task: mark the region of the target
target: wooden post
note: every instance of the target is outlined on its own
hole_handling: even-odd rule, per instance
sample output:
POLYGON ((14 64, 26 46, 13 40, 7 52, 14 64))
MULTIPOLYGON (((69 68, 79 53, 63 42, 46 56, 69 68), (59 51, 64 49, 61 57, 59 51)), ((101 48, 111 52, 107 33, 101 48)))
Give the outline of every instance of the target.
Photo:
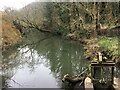
POLYGON ((93 66, 91 66, 91 77, 93 83, 93 66))
POLYGON ((114 67, 112 67, 112 75, 111 80, 113 81, 111 81, 113 85, 114 83, 114 67))

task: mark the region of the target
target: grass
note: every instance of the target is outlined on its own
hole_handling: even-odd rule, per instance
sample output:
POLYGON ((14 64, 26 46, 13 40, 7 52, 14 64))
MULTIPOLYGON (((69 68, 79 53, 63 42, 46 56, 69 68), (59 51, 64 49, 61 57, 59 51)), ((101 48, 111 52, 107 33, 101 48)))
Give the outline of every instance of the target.
POLYGON ((101 36, 100 38, 99 36, 98 42, 99 46, 103 48, 105 48, 113 52, 111 53, 116 56, 120 56, 120 52, 119 47, 120 41, 118 37, 109 37, 101 36))

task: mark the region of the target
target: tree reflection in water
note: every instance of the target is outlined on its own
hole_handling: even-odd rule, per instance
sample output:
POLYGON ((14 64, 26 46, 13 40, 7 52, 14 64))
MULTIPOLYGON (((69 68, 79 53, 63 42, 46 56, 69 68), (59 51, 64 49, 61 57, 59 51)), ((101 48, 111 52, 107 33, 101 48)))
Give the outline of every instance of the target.
MULTIPOLYGON (((14 48, 16 47, 10 49, 5 52, 3 52, 3 59, 2 66, 3 76, 9 77, 10 78, 2 81, 6 82, 8 80, 8 84, 10 84, 9 82, 12 81, 18 84, 20 84, 19 82, 15 80, 11 80, 13 79, 14 76, 18 77, 17 76, 17 71, 21 69, 22 70, 23 70, 27 67, 28 72, 34 73, 36 72, 40 72, 44 74, 42 71, 36 71, 42 66, 40 65, 44 65, 50 72, 48 75, 48 76, 50 75, 54 76, 52 78, 56 80, 57 86, 56 85, 56 84, 53 86, 58 87, 64 87, 61 81, 61 78, 62 80, 64 74, 69 73, 67 74, 73 75, 81 73, 83 70, 87 68, 88 64, 84 59, 84 53, 83 46, 79 44, 79 42, 70 41, 66 40, 63 40, 58 37, 49 35, 45 35, 37 32, 35 32, 30 35, 26 37, 28 38, 24 40, 26 41, 19 47, 14 48), (47 37, 49 38, 46 38, 47 37), (43 41, 40 41, 41 40, 43 41)), ((47 85, 47 83, 49 81, 45 81, 47 85)), ((24 77, 24 75, 21 76, 24 77)), ((47 80, 44 78, 43 78, 43 79, 47 80)), ((30 88, 27 86, 26 86, 26 87, 30 88)), ((37 81, 36 83, 38 83, 37 81)), ((42 84, 41 82, 40 84, 42 84)), ((3 86, 5 86, 4 84, 3 86)), ((22 87, 21 85, 20 87, 22 87)), ((39 88, 41 88, 40 86, 39 88)), ((45 88, 47 88, 46 86, 45 88)), ((29 78, 29 75, 28 76, 29 78)))

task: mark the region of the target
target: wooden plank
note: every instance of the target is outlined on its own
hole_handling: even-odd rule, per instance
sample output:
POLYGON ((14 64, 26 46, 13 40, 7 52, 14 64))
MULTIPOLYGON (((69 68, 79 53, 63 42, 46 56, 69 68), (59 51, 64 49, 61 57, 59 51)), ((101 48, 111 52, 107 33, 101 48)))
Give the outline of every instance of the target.
POLYGON ((93 64, 116 64, 113 62, 109 63, 90 63, 93 64))
MULTIPOLYGON (((114 61, 108 60, 110 61, 106 61, 106 63, 115 63, 115 61, 114 61)), ((93 61, 90 63, 98 63, 100 61, 93 61)))
POLYGON ((115 65, 115 63, 101 63, 103 64, 97 63, 91 63, 91 66, 98 67, 109 67, 107 66, 112 67, 116 66, 115 65))

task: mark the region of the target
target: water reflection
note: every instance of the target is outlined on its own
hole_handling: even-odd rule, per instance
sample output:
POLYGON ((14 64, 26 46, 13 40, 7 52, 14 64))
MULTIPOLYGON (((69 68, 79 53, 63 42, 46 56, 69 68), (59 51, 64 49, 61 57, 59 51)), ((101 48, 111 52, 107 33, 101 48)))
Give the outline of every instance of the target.
MULTIPOLYGON (((61 77, 62 78, 64 74, 69 73, 67 74, 73 75, 77 74, 81 72, 87 67, 87 63, 84 59, 84 57, 83 52, 84 54, 83 46, 76 42, 75 42, 64 40, 58 37, 45 34, 46 35, 36 32, 34 32, 25 39, 24 43, 19 47, 15 47, 10 49, 7 51, 2 53, 3 57, 1 68, 2 68, 2 75, 1 73, 2 81, 2 85, 3 87, 22 88, 63 88, 64 86, 61 81, 61 77)), ((120 72, 120 70, 116 69, 118 76, 120 72)))
POLYGON ((87 66, 87 64, 85 60, 84 61, 84 57, 83 53, 84 53, 82 45, 76 42, 66 41, 68 40, 63 40, 58 37, 54 36, 46 35, 36 32, 32 33, 34 34, 29 35, 25 41, 25 44, 21 45, 21 47, 17 48, 10 48, 12 49, 5 52, 3 52, 3 63, 2 67, 3 71, 3 75, 1 75, 8 78, 6 80, 2 80, 7 84, 3 84, 3 86, 4 86, 8 85, 9 87, 16 88, 26 88, 24 87, 31 88, 62 88, 63 86, 61 80, 62 76, 67 73, 71 75, 77 74, 83 71, 87 66), (51 37, 46 39, 42 39, 46 37, 51 37), (41 40, 43 41, 38 41, 41 40), (27 42, 27 46, 26 44, 27 42))

